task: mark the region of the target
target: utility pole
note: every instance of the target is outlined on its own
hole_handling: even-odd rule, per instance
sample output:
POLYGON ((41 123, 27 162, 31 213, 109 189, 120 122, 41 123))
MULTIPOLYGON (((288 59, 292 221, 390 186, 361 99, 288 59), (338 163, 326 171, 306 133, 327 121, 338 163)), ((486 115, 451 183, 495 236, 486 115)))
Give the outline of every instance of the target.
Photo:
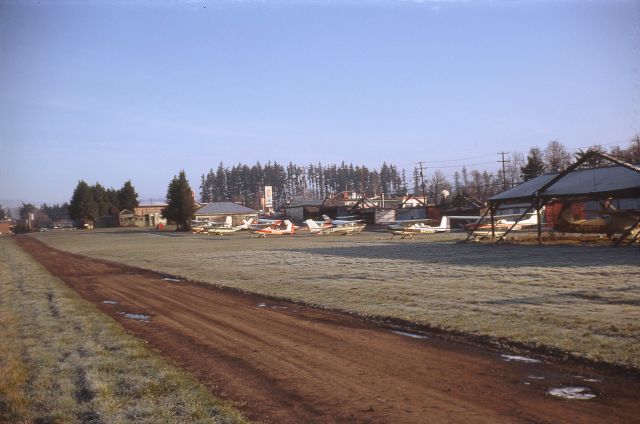
POLYGON ((503 190, 507 190, 506 174, 505 163, 510 162, 510 160, 505 160, 505 154, 509 154, 505 152, 500 152, 497 154, 501 155, 502 159, 497 161, 502 163, 502 167, 503 185, 503 190))
POLYGON ((424 204, 426 205, 427 204, 426 195, 426 190, 424 181, 423 170, 423 162, 419 160, 420 170, 421 186, 424 204))

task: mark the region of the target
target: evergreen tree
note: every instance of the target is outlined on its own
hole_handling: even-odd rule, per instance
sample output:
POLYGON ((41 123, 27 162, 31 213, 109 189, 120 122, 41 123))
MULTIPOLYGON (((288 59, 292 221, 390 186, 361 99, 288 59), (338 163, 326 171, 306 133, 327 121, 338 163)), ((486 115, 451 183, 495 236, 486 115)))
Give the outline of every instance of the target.
POLYGON ((92 224, 95 219, 98 215, 98 207, 94 198, 92 190, 86 182, 80 180, 74 191, 68 208, 70 217, 76 221, 82 227, 86 224, 92 224))
POLYGON ((108 197, 105 188, 100 184, 96 182, 96 184, 90 187, 97 207, 97 217, 104 216, 109 214, 109 206, 108 197))
POLYGON ((167 219, 176 223, 178 231, 188 231, 190 228, 191 220, 196 210, 196 206, 193 197, 193 193, 183 169, 178 176, 175 176, 169 184, 166 198, 167 206, 162 211, 162 216, 167 219))
POLYGON ((126 181, 121 189, 117 191, 117 207, 119 212, 125 209, 132 211, 139 205, 138 199, 138 195, 135 190, 135 189, 130 180, 126 181))
POLYGON ((542 153, 538 147, 531 148, 527 158, 527 162, 525 166, 521 168, 522 177, 523 181, 528 181, 538 176, 542 175, 545 171, 545 165, 542 157, 542 153))
POLYGON ((68 208, 69 207, 68 203, 64 203, 61 205, 55 204, 51 206, 44 204, 41 207, 42 212, 48 216, 52 221, 65 220, 69 219, 69 215, 68 208))
POLYGON ((0 221, 3 220, 5 220, 7 217, 6 213, 1 204, 0 207, 0 221))

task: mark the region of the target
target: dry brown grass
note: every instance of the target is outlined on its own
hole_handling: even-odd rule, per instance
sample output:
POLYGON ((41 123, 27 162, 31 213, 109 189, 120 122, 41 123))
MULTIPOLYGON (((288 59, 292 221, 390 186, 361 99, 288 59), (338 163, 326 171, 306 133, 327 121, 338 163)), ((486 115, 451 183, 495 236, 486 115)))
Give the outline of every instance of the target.
POLYGON ((39 239, 61 249, 197 280, 357 313, 366 316, 388 316, 446 329, 507 339, 537 347, 551 347, 596 360, 640 368, 640 254, 637 248, 561 246, 497 246, 453 243, 459 235, 433 235, 414 240, 386 240, 386 235, 371 233, 350 237, 275 237, 264 240, 251 239, 245 234, 218 238, 185 234, 121 231, 95 231, 37 235, 39 239))
POLYGON ((239 423, 245 421, 225 403, 213 398, 207 390, 188 375, 165 362, 146 348, 143 342, 126 334, 117 323, 80 298, 62 282, 48 273, 17 247, 11 238, 1 237, 0 243, 0 329, 0 422, 28 423, 33 422, 62 423, 84 422, 127 423, 131 422, 148 423, 204 422, 215 423, 239 423))

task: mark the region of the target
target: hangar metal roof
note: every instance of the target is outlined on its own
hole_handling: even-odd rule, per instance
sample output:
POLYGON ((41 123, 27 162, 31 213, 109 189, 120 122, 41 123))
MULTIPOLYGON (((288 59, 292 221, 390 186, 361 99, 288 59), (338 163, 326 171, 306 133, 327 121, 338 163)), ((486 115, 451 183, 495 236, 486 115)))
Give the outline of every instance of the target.
POLYGON ((595 197, 627 196, 631 197, 640 196, 640 173, 624 166, 617 165, 606 167, 574 170, 569 172, 547 188, 541 191, 544 187, 560 174, 545 174, 491 197, 489 201, 493 203, 509 201, 518 201, 532 198, 538 190, 540 198, 577 197, 585 196, 595 197))
POLYGON ((317 206, 317 207, 321 206, 324 202, 324 199, 308 199, 301 197, 295 196, 292 201, 291 201, 287 207, 291 208, 292 207, 313 206, 317 206))
POLYGON ((247 207, 242 206, 232 202, 211 202, 197 210, 194 215, 212 215, 235 214, 257 214, 257 211, 247 207))

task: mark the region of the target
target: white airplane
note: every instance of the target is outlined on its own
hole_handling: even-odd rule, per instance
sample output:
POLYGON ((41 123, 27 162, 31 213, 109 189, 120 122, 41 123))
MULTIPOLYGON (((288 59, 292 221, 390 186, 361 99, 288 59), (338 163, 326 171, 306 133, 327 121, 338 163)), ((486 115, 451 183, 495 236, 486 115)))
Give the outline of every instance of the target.
POLYGON ((252 218, 248 220, 243 220, 243 224, 236 226, 232 225, 232 216, 227 216, 224 223, 211 223, 206 227, 206 231, 208 235, 221 235, 234 233, 249 228, 254 219, 252 218))
MULTIPOLYGON (((517 222, 513 218, 521 216, 518 214, 505 215, 493 217, 496 219, 493 230, 498 236, 504 233, 510 228, 514 231, 519 231, 535 227, 538 223, 537 213, 531 212, 528 217, 517 222)), ((465 224, 465 228, 468 232, 472 231, 475 236, 489 236, 492 232, 492 227, 490 222, 485 222, 479 225, 476 223, 465 224)))
POLYGON ((443 232, 450 232, 450 222, 448 216, 443 216, 439 225, 437 226, 426 225, 423 220, 414 220, 398 221, 394 224, 389 225, 386 229, 392 233, 392 238, 395 238, 396 235, 400 235, 402 239, 408 237, 412 239, 414 235, 425 234, 431 234, 443 232))
POLYGON ((305 222, 312 234, 333 235, 347 235, 361 233, 366 224, 362 223, 359 221, 346 221, 340 220, 324 221, 320 222, 325 225, 320 225, 318 221, 309 219, 305 222), (331 223, 330 225, 326 225, 327 221, 331 223))

